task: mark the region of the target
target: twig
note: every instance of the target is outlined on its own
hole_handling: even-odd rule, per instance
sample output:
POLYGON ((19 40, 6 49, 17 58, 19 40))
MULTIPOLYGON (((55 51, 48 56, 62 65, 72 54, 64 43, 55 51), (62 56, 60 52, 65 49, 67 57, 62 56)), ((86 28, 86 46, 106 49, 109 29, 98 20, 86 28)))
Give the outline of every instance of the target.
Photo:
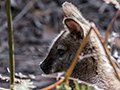
MULTIPOLYGON (((27 56, 23 55, 16 55, 15 53, 15 59, 19 61, 19 60, 23 61, 26 60, 27 62, 27 60, 40 59, 40 56, 39 58, 36 54, 36 56, 32 55, 27 56)), ((9 57, 9 55, 7 54, 0 54, 0 59, 8 59, 9 57)))
POLYGON ((60 80, 53 84, 45 88, 39 90, 49 90, 54 87, 60 84, 64 81, 64 79, 60 79, 60 80))
POLYGON ((107 29, 104 42, 105 46, 109 45, 108 44, 107 39, 108 41, 108 36, 111 28, 116 19, 120 13, 120 9, 118 9, 118 10, 114 17, 111 21, 107 29))
MULTIPOLYGON (((13 25, 17 24, 15 23, 17 22, 26 14, 31 7, 35 4, 37 0, 33 0, 29 2, 23 9, 13 20, 13 25)), ((7 26, 7 22, 5 22, 5 24, 0 28, 0 32, 4 30, 7 26)))
MULTIPOLYGON (((0 73, 0 79, 6 81, 7 83, 10 79, 10 78, 6 76, 2 76, 0 73)), ((21 80, 16 78, 15 77, 15 82, 21 82, 21 80)))
MULTIPOLYGON (((59 76, 53 75, 48 75, 44 74, 44 75, 37 76, 33 76, 36 78, 31 78, 30 75, 25 75, 26 77, 21 78, 20 76, 20 79, 16 78, 15 77, 15 82, 19 82, 20 84, 21 80, 26 79, 33 79, 37 80, 35 79, 47 78, 51 78, 55 79, 59 76)), ((99 90, 97 89, 102 90, 100 89, 98 88, 97 85, 92 84, 78 79, 76 78, 70 77, 67 79, 71 80, 79 82, 78 83, 90 86, 94 87, 96 90, 99 90)), ((0 74, 1 81, 2 80, 8 82, 9 81, 9 77, 5 76, 3 76, 0 74)), ((65 77, 61 76, 62 77, 58 77, 62 79, 65 77)), ((19 77, 19 76, 18 75, 18 77, 19 77)), ((42 89, 41 88, 41 90, 42 90, 42 89)))
MULTIPOLYGON (((94 87, 95 89, 96 90, 103 90, 101 89, 96 85, 83 81, 76 78, 70 77, 68 79, 73 81, 77 81, 79 84, 82 84, 94 87)), ((57 78, 59 76, 49 75, 44 74, 43 76, 42 74, 42 77, 47 78, 57 78)), ((64 77, 63 76, 59 77, 63 79, 64 77)), ((40 77, 41 77, 41 76, 40 75, 40 77)))
POLYGON ((108 41, 107 43, 109 33, 112 26, 116 19, 120 13, 120 9, 118 9, 118 10, 114 17, 110 23, 107 29, 106 33, 105 37, 106 35, 105 39, 104 44, 103 46, 107 55, 109 60, 113 67, 116 73, 119 80, 120 80, 120 77, 117 66, 114 61, 110 58, 110 52, 107 47, 108 43, 108 41))
POLYGON ((72 63, 67 71, 65 75, 65 79, 66 81, 71 74, 74 68, 80 54, 81 53, 84 46, 89 35, 92 29, 92 24, 90 28, 90 29, 86 36, 86 38, 85 36, 81 44, 80 45, 78 50, 74 58, 72 63))
POLYGON ((69 80, 77 81, 79 84, 87 85, 92 87, 96 90, 102 90, 104 89, 100 89, 97 85, 86 82, 72 77, 69 77, 69 80))
POLYGON ((15 23, 21 19, 28 11, 35 3, 37 0, 33 0, 29 2, 19 14, 14 18, 13 23, 15 23))
POLYGON ((80 60, 91 57, 96 57, 100 55, 98 54, 89 54, 84 56, 80 55, 79 58, 80 60))
POLYGON ((107 56, 108 56, 108 60, 109 60, 114 69, 116 74, 117 74, 118 79, 120 80, 120 77, 119 72, 117 66, 114 61, 110 58, 110 53, 108 49, 102 42, 101 38, 100 38, 98 33, 97 32, 98 30, 95 25, 94 25, 93 29, 97 35, 104 49, 107 56))

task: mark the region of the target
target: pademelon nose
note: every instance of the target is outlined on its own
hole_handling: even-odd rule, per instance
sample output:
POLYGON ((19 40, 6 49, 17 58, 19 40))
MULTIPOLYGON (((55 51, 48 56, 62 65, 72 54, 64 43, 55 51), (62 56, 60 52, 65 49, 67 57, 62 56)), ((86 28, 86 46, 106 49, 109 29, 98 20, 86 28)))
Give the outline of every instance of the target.
POLYGON ((44 69, 44 63, 40 62, 40 67, 43 71, 44 69))
POLYGON ((39 62, 41 63, 39 64, 41 69, 43 70, 44 66, 44 63, 43 62, 39 62))
POLYGON ((41 63, 40 66, 40 67, 45 74, 49 74, 49 68, 45 67, 47 66, 43 64, 45 63, 41 63))

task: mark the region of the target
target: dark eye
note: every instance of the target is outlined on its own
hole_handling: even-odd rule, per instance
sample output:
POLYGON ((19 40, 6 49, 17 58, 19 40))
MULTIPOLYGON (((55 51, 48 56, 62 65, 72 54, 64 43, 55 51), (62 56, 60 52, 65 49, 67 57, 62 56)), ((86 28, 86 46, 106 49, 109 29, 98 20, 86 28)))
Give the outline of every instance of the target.
POLYGON ((57 52, 58 55, 61 56, 64 54, 65 54, 65 50, 61 49, 58 49, 57 52))

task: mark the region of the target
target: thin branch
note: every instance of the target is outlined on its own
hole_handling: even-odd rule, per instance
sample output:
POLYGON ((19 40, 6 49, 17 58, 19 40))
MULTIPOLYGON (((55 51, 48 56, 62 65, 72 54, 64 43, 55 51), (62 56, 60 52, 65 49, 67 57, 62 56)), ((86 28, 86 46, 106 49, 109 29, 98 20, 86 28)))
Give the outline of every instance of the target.
POLYGON ((74 68, 80 54, 81 53, 84 46, 89 35, 92 29, 92 26, 91 26, 89 31, 86 36, 86 38, 85 36, 81 44, 80 45, 78 50, 74 58, 72 63, 68 69, 65 75, 65 82, 71 74, 74 68))
POLYGON ((106 46, 106 45, 103 44, 101 38, 100 38, 98 33, 97 32, 98 30, 95 25, 94 25, 93 29, 97 35, 104 49, 107 56, 108 56, 108 60, 109 60, 114 69, 116 74, 117 74, 118 79, 120 80, 120 77, 119 72, 117 66, 114 61, 114 59, 113 61, 110 57, 110 52, 106 46))
POLYGON ((96 57, 100 55, 98 54, 94 53, 96 54, 89 54, 84 56, 80 55, 79 58, 80 60, 91 57, 96 57))
MULTIPOLYGON (((26 61, 30 60, 34 60, 35 59, 36 60, 37 58, 37 60, 41 58, 42 57, 40 57, 36 55, 37 56, 33 55, 28 55, 30 56, 26 55, 16 55, 15 53, 15 59, 19 61, 23 61, 26 60, 26 61)), ((9 57, 9 55, 7 54, 0 54, 0 59, 8 59, 9 57)))
POLYGON ((107 43, 109 33, 111 28, 113 25, 113 24, 120 13, 120 9, 118 9, 118 10, 114 17, 111 21, 107 29, 105 37, 104 43, 107 47, 108 41, 107 43))
POLYGON ((119 80, 120 80, 120 77, 117 65, 115 63, 110 57, 110 53, 109 49, 105 46, 104 47, 109 60, 113 67, 116 73, 119 80))
MULTIPOLYGON (((6 76, 2 76, 0 73, 0 79, 7 82, 11 79, 10 78, 6 76)), ((19 82, 20 84, 21 80, 22 79, 19 79, 15 78, 15 82, 19 82)))
POLYGON ((39 90, 49 90, 60 84, 64 81, 64 79, 60 79, 60 80, 53 84, 45 88, 39 90))
MULTIPOLYGON (((70 77, 67 79, 74 81, 76 81, 80 84, 88 85, 89 86, 93 86, 91 87, 95 88, 95 90, 101 90, 98 86, 84 81, 78 79, 76 78, 70 77)), ((57 78, 59 76, 49 75, 42 75, 42 77, 47 78, 57 78)), ((64 77, 63 76, 59 77, 63 79, 64 77)), ((41 77, 41 76, 40 75, 40 77, 41 77)), ((45 90, 45 89, 44 88, 44 90, 45 90)))
POLYGON ((38 0, 33 0, 29 2, 19 14, 14 18, 13 23, 15 23, 21 19, 28 11, 36 2, 38 0))
MULTIPOLYGON (((28 11, 36 2, 38 0, 33 0, 29 2, 23 9, 13 20, 13 24, 14 24, 20 20, 28 11)), ((7 26, 7 22, 5 22, 5 24, 0 27, 0 32, 4 30, 7 26)))

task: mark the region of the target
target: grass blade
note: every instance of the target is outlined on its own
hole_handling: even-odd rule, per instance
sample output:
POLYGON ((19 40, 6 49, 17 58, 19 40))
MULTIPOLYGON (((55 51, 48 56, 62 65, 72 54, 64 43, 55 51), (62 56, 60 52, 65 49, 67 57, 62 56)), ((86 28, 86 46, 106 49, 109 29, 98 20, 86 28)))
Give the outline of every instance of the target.
POLYGON ((14 60, 14 52, 13 54, 14 50, 13 37, 13 32, 12 21, 11 8, 11 1, 10 0, 6 0, 6 8, 7 16, 8 30, 8 38, 9 52, 9 62, 10 76, 10 87, 13 83, 14 85, 14 80, 15 74, 14 76, 15 71, 14 66, 15 61, 14 60))

